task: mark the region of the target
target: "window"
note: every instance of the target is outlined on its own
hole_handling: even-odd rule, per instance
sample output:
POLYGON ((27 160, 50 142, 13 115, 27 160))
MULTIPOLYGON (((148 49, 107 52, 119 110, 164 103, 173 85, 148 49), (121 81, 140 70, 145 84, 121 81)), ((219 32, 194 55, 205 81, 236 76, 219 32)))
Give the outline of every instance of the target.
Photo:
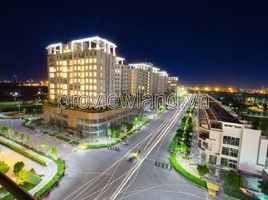
POLYGON ((236 169, 237 163, 237 161, 229 159, 223 158, 221 158, 221 165, 223 166, 232 168, 236 169))
POLYGON ((224 166, 228 166, 228 159, 224 158, 221 158, 221 165, 224 166))
POLYGON ((222 154, 225 155, 233 157, 238 157, 238 150, 236 149, 225 147, 223 147, 222 150, 222 154))
POLYGON ((240 138, 236 138, 228 136, 224 136, 223 139, 223 144, 229 144, 230 145, 239 146, 240 138))
POLYGON ((209 158, 209 163, 212 164, 216 165, 217 161, 217 157, 213 155, 210 155, 209 158))
POLYGON ((228 162, 228 166, 231 168, 232 168, 236 169, 237 163, 238 162, 234 160, 230 160, 229 158, 228 162))

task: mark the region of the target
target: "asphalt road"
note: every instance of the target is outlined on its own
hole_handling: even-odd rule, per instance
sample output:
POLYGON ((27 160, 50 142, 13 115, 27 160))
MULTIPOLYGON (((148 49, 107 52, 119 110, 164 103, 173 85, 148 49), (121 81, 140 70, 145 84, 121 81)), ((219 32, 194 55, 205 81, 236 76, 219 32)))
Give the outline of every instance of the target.
POLYGON ((153 199, 157 200, 176 199, 188 200, 195 199, 209 199, 206 191, 197 187, 183 178, 173 170, 164 169, 154 166, 154 159, 168 161, 169 157, 168 149, 168 144, 172 136, 175 132, 182 117, 185 109, 180 109, 168 111, 152 121, 137 134, 128 139, 129 146, 119 144, 120 152, 105 149, 99 150, 92 150, 84 152, 73 152, 67 159, 67 164, 66 175, 60 183, 58 187, 53 190, 45 199, 50 200, 86 200, 100 199, 98 200, 113 199, 153 199), (131 162, 127 161, 132 149, 137 149, 141 150, 141 158, 131 162))
MULTIPOLYGON (((179 123, 185 110, 181 108, 176 110, 170 110, 162 114, 157 118, 152 120, 140 131, 128 139, 129 146, 125 146, 121 144, 116 146, 120 148, 120 152, 106 149, 98 149, 86 151, 71 151, 68 145, 59 141, 59 151, 61 155, 66 161, 66 171, 65 175, 57 187, 52 190, 44 199, 49 200, 89 200, 122 199, 137 200, 150 199, 159 200, 180 199, 184 200, 207 199, 213 199, 207 196, 206 190, 199 188, 186 180, 173 170, 165 169, 154 166, 155 160, 161 160, 169 162, 168 144, 179 125, 179 123), (141 150, 141 158, 131 162, 127 161, 133 148, 141 150)), ((45 139, 52 143, 56 141, 50 141, 50 139, 35 133, 29 132, 39 143, 45 139)), ((12 128, 20 128, 19 123, 11 124, 12 128)), ((215 199, 229 199, 224 197, 215 199)))

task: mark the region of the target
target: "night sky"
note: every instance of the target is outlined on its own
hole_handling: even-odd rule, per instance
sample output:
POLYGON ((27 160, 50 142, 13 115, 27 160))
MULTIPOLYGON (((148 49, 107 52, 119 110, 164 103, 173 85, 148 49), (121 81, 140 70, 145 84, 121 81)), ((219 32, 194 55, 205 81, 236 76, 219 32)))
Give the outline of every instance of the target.
POLYGON ((23 80, 33 78, 37 80, 46 78, 46 45, 57 42, 66 42, 75 39, 97 35, 108 39, 117 44, 118 48, 118 55, 126 58, 129 63, 146 61, 151 62, 162 69, 167 70, 170 75, 179 76, 184 84, 199 85, 211 84, 216 85, 246 87, 254 88, 264 86, 268 88, 268 4, 263 1, 219 1, 215 0, 209 1, 161 1, 157 3, 153 1, 134 1, 130 3, 126 1, 119 2, 115 1, 91 0, 84 1, 75 0, 71 1, 33 1, 17 1, 1 2, 0 20, 1 24, 0 71, 0 79, 7 78, 13 74, 17 74, 19 80, 23 80))

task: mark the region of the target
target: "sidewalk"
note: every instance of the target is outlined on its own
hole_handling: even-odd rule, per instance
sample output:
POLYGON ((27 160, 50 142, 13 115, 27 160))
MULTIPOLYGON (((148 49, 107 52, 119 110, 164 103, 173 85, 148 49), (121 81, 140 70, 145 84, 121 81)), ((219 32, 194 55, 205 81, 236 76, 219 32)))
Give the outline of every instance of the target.
MULTIPOLYGON (((199 158, 198 141, 198 131, 196 127, 198 126, 195 126, 192 134, 191 150, 190 153, 190 164, 194 165, 198 165, 199 163, 199 158)), ((199 116, 195 115, 194 114, 193 121, 195 125, 198 124, 198 117, 199 116)))
POLYGON ((187 171, 193 175, 199 178, 200 178, 200 176, 196 168, 197 165, 193 165, 188 161, 190 160, 187 160, 183 159, 181 154, 178 152, 177 151, 176 158, 177 162, 187 171))

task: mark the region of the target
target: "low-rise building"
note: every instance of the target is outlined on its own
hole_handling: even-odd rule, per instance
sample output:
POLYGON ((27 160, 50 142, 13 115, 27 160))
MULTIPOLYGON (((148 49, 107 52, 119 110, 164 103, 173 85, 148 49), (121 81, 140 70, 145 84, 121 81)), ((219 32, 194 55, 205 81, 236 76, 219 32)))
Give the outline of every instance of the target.
POLYGON ((261 175, 263 171, 266 160, 268 156, 268 138, 261 135, 261 130, 255 130, 251 128, 251 125, 239 120, 237 116, 225 108, 220 102, 209 96, 208 97, 208 107, 204 106, 199 109, 199 133, 198 144, 200 155, 200 161, 205 163, 210 166, 211 172, 216 175, 219 175, 221 170, 230 169, 235 169, 252 174, 261 175))
POLYGON ((131 123, 133 117, 137 115, 142 114, 142 110, 135 108, 122 108, 106 110, 90 110, 68 109, 64 109, 60 110, 57 106, 53 105, 44 105, 44 117, 46 121, 53 125, 56 125, 63 128, 70 133, 88 138, 103 136, 107 135, 107 127, 115 127, 123 123, 131 123))

